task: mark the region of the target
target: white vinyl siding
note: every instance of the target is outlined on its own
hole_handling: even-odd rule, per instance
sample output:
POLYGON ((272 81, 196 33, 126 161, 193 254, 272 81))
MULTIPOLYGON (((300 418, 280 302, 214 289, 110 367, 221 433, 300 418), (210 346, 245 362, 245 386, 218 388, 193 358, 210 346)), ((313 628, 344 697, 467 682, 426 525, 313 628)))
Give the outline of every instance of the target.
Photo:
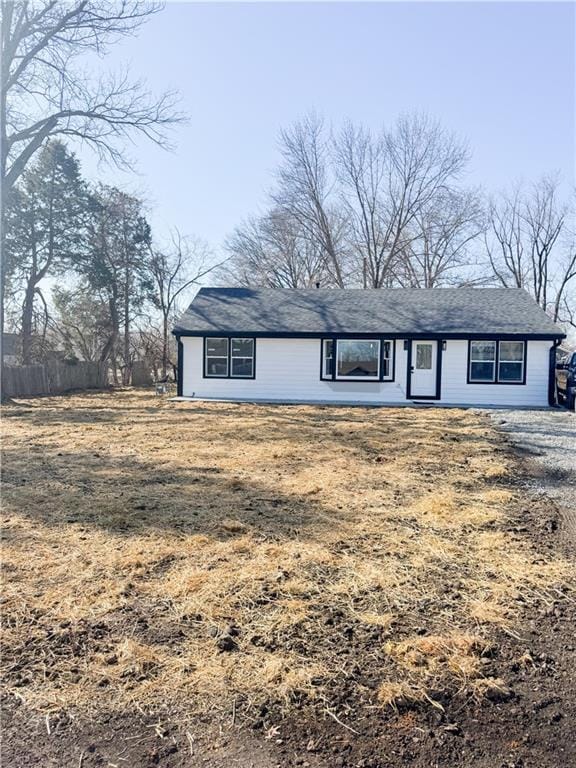
POLYGON ((552 341, 528 341, 526 352, 526 384, 467 383, 468 345, 467 340, 448 340, 442 359, 442 381, 441 402, 458 404, 477 405, 538 406, 548 406, 549 352, 552 345, 552 341))
POLYGON ((199 397, 253 399, 341 402, 405 402, 406 368, 406 353, 402 341, 396 341, 396 362, 397 382, 385 382, 365 380, 356 381, 321 381, 321 339, 291 339, 257 338, 255 352, 255 378, 250 380, 232 379, 202 379, 202 338, 182 337, 183 349, 183 395, 199 397))
MULTIPOLYGON (((255 352, 255 379, 203 378, 203 338, 182 337, 183 351, 183 395, 200 398, 263 400, 387 403, 406 403, 407 354, 403 340, 395 340, 395 380, 391 382, 359 381, 325 381, 320 378, 321 368, 321 339, 257 338, 255 352)), ((468 340, 447 340, 442 356, 441 400, 436 402, 459 405, 546 406, 548 396, 549 352, 552 341, 528 341, 526 351, 526 384, 481 384, 467 383, 468 357, 468 340)))

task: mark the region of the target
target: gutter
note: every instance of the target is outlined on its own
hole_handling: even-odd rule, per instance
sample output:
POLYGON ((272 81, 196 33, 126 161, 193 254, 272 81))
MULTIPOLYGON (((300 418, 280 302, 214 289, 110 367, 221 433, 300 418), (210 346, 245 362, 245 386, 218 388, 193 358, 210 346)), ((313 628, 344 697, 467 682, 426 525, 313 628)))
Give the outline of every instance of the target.
POLYGON ((558 404, 556 388, 556 351, 562 342, 562 338, 556 338, 549 352, 549 372, 548 395, 548 402, 551 407, 557 406, 558 404))
POLYGON ((183 393, 183 344, 181 340, 180 333, 174 330, 172 332, 176 338, 177 344, 177 396, 181 397, 183 393))
POLYGON ((258 338, 311 338, 316 339, 347 338, 370 339, 376 336, 384 337, 388 339, 407 339, 440 340, 448 339, 461 340, 473 339, 478 340, 513 340, 517 339, 532 340, 556 341, 566 338, 566 334, 554 333, 467 333, 433 332, 391 332, 383 331, 361 332, 341 332, 337 331, 327 332, 318 331, 306 332, 225 330, 217 328, 202 330, 189 330, 181 328, 174 328, 171 333, 177 338, 184 337, 204 337, 208 336, 237 337, 247 336, 258 338))

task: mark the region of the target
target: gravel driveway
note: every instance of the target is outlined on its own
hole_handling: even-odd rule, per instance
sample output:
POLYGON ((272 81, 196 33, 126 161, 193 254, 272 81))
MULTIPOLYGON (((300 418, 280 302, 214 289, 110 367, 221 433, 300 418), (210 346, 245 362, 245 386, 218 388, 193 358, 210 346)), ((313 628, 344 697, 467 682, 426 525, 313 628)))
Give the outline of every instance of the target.
POLYGON ((576 540, 576 413, 565 410, 535 411, 525 410, 506 410, 490 413, 493 423, 500 429, 507 433, 512 442, 524 453, 533 470, 527 483, 531 490, 544 493, 555 499, 562 510, 565 530, 571 539, 576 540))

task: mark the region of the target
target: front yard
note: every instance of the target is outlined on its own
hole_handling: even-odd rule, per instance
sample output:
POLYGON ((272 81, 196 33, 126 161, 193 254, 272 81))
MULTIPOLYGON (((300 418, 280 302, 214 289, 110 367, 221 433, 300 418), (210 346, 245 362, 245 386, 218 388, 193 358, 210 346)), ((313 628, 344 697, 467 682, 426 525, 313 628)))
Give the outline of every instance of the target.
POLYGON ((576 758, 568 714, 575 706, 565 640, 573 610, 573 562, 556 547, 554 508, 525 497, 515 482, 521 466, 485 416, 463 410, 282 407, 211 403, 172 403, 137 391, 22 400, 3 409, 3 657, 6 765, 170 766, 231 764, 264 766, 497 765, 535 755, 541 767, 576 758), (543 737, 539 718, 561 712, 543 737), (558 702, 540 706, 549 689, 558 702), (560 683, 549 670, 566 671, 560 683))

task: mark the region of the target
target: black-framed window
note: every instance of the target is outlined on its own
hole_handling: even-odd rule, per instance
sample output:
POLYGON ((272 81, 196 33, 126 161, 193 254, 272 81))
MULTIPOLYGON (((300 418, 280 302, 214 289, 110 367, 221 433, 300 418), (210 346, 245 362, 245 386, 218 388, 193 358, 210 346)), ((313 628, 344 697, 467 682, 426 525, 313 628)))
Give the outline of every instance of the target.
POLYGON ((525 343, 522 341, 499 341, 498 368, 498 379, 500 382, 513 383, 521 383, 524 379, 525 349, 525 343))
POLYGON ((377 338, 372 339, 356 338, 333 338, 321 340, 321 379, 333 381, 392 381, 394 369, 394 341, 377 338))
POLYGON ((335 343, 333 339, 325 339, 322 343, 322 378, 327 379, 332 379, 334 372, 334 349, 335 343))
POLYGON ((468 383, 490 383, 513 384, 524 384, 526 380, 526 342, 522 340, 470 340, 469 344, 468 365, 468 383))
POLYGON ((254 348, 255 342, 253 338, 245 337, 231 338, 231 354, 230 365, 231 363, 230 373, 231 377, 246 378, 252 378, 254 375, 254 348))
POLYGON ((469 378, 471 382, 494 382, 496 377, 496 358, 497 342, 492 340, 488 341, 474 340, 470 342, 469 355, 469 378))
POLYGON ((336 344, 336 369, 335 378, 339 380, 344 379, 378 380, 380 375, 380 340, 374 339, 337 339, 336 344))
POLYGON ((390 340, 383 340, 381 343, 382 347, 381 364, 381 380, 391 380, 393 377, 393 360, 394 342, 390 340))
POLYGON ((204 337, 204 378, 255 378, 255 339, 251 337, 218 337, 204 337))
POLYGON ((225 337, 207 337, 205 341, 205 367, 204 369, 206 377, 228 377, 229 371, 229 340, 225 337))

